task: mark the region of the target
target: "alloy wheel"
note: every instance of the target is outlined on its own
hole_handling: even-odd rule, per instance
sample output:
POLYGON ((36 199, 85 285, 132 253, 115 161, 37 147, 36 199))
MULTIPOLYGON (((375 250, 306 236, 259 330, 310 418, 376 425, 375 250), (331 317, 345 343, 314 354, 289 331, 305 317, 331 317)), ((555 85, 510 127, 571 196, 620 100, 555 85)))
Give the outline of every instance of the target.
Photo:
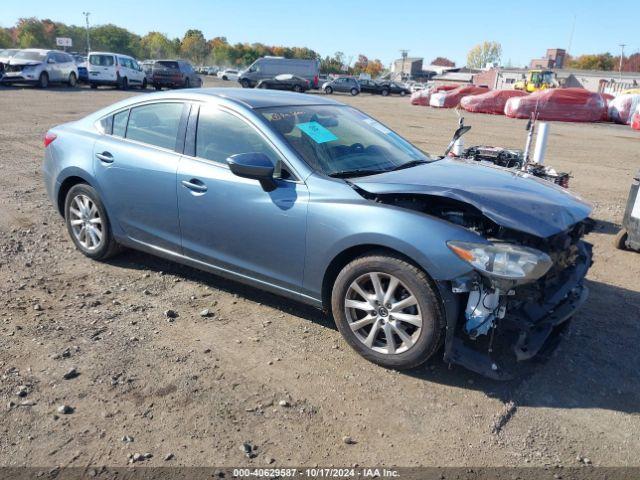
POLYGON ((412 348, 419 337, 422 327, 423 319, 417 299, 409 288, 395 276, 381 272, 369 272, 355 279, 348 288, 344 301, 345 314, 350 328, 360 342, 373 351, 385 354, 400 354, 412 348))
POLYGON ((104 237, 103 222, 96 204, 91 198, 83 194, 79 194, 72 199, 69 209, 69 220, 72 232, 75 238, 82 247, 88 251, 93 251, 97 249, 101 246, 104 237))

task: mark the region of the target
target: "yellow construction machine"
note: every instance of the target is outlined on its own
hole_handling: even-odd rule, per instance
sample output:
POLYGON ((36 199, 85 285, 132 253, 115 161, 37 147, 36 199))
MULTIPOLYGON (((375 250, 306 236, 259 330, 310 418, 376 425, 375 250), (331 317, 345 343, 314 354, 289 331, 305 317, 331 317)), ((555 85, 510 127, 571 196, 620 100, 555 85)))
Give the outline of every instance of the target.
POLYGON ((522 80, 515 83, 514 89, 518 90, 522 90, 530 93, 541 90, 545 90, 551 88, 555 88, 559 86, 555 72, 548 70, 529 70, 525 78, 524 75, 522 80))

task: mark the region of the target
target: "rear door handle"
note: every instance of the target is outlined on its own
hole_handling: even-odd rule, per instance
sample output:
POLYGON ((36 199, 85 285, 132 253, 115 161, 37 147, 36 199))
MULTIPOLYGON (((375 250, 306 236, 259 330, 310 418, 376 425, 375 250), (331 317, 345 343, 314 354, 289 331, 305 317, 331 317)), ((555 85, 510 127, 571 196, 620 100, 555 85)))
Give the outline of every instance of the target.
POLYGON ((95 154, 97 158, 101 161, 105 163, 113 163, 114 159, 111 153, 106 151, 103 151, 105 152, 95 154))
POLYGON ((195 192, 202 193, 206 192, 208 189, 206 185, 202 182, 200 180, 194 179, 190 179, 192 180, 183 180, 181 181, 182 185, 191 190, 195 192))

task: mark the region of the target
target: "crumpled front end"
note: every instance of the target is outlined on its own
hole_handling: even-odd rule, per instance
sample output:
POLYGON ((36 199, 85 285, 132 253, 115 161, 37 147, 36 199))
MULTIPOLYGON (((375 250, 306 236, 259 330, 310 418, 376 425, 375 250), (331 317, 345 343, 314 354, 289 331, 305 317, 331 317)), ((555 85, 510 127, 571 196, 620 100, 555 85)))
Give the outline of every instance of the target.
POLYGON ((584 283, 584 279, 592 263, 592 247, 581 238, 591 227, 593 222, 587 218, 567 231, 547 239, 540 239, 536 246, 549 255, 553 263, 548 273, 533 282, 514 284, 475 272, 456 279, 441 286, 441 290, 450 289, 445 296, 459 307, 447 312, 447 328, 444 357, 446 362, 458 364, 485 376, 497 379, 507 379, 512 378, 517 362, 529 360, 540 352, 558 327, 571 318, 588 297, 588 289, 584 283))

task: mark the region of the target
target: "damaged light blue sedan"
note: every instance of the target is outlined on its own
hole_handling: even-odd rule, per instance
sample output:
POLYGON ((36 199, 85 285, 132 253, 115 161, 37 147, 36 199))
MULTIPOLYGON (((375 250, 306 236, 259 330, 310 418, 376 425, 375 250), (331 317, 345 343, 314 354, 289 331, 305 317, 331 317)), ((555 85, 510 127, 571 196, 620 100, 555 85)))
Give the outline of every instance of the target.
POLYGON ((565 189, 523 173, 466 160, 429 157, 383 124, 355 109, 320 96, 249 89, 202 89, 135 96, 79 120, 50 129, 45 138, 44 181, 51 200, 64 218, 71 239, 84 255, 102 261, 126 247, 141 250, 261 288, 330 311, 346 342, 365 358, 386 367, 401 369, 416 367, 440 351, 445 360, 494 378, 509 378, 513 366, 538 354, 555 329, 571 318, 588 294, 583 280, 592 262, 590 245, 581 240, 591 225, 589 205, 565 189))

